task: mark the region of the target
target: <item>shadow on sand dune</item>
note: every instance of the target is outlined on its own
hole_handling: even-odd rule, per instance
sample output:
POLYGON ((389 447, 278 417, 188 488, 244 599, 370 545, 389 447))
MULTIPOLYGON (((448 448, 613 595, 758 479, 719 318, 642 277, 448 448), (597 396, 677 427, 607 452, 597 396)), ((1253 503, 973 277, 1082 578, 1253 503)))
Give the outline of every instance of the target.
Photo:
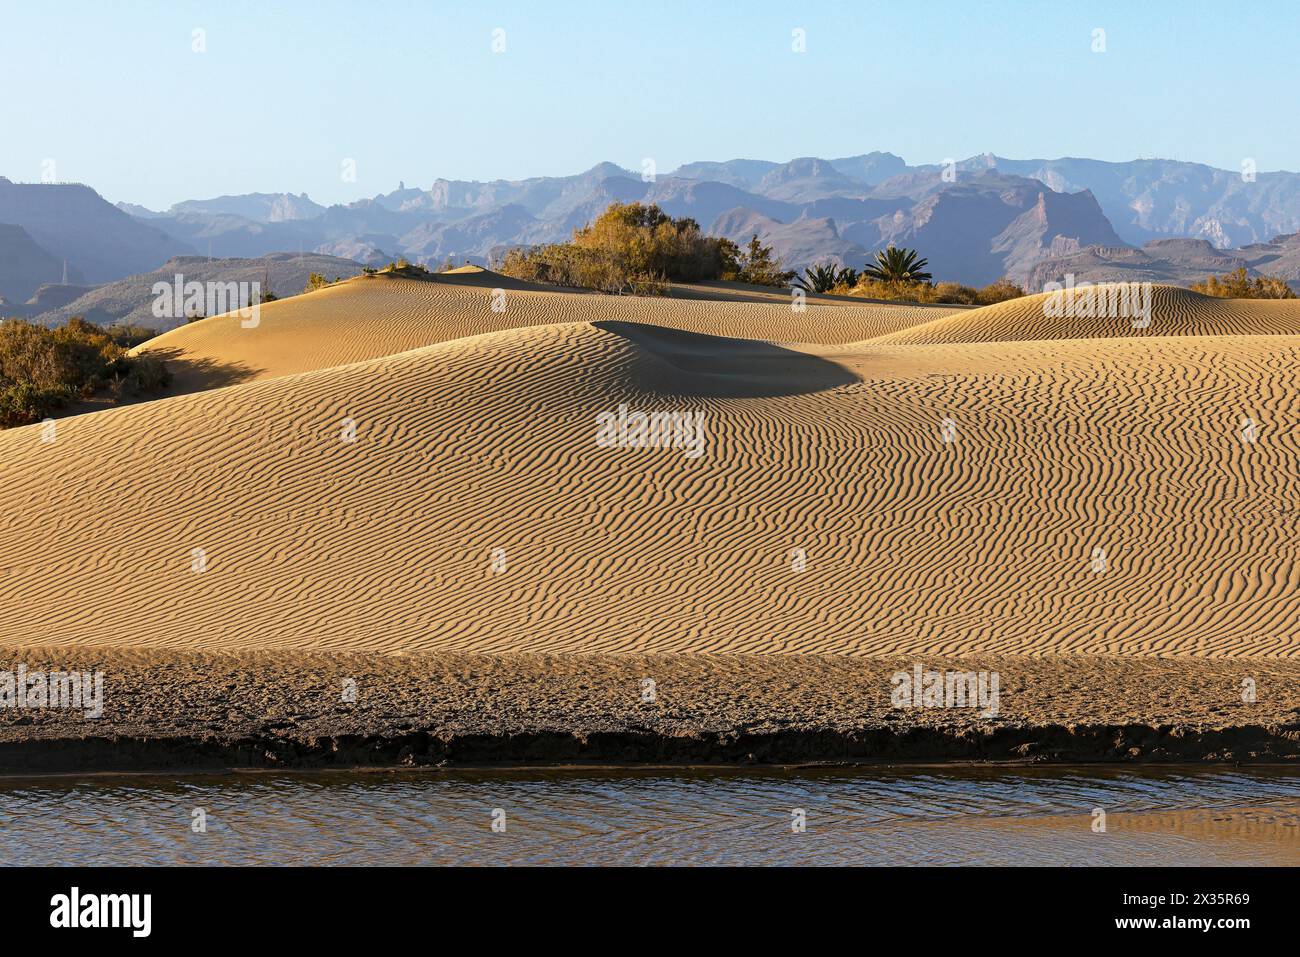
POLYGON ((759 340, 721 337, 626 321, 597 321, 592 326, 636 344, 640 356, 634 371, 640 385, 656 391, 684 395, 745 398, 787 396, 825 391, 857 382, 857 377, 842 366, 828 360, 759 340))
POLYGON ((172 383, 166 391, 164 396, 173 396, 238 384, 257 376, 263 370, 255 369, 242 362, 225 362, 209 357, 193 356, 180 349, 152 349, 149 353, 163 361, 173 376, 172 383))
POLYGON ((50 413, 52 418, 61 418, 135 405, 240 383, 253 377, 259 372, 241 363, 224 363, 208 358, 187 358, 181 350, 155 350, 149 354, 164 361, 173 378, 169 386, 161 391, 126 395, 114 400, 102 391, 91 398, 77 401, 50 413))

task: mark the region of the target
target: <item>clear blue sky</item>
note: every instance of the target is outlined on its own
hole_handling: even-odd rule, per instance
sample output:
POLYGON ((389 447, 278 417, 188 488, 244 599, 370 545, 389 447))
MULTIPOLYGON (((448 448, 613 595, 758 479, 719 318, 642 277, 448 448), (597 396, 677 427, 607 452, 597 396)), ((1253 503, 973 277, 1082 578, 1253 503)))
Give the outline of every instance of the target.
POLYGON ((1261 170, 1300 169, 1300 127, 1291 113, 1300 80, 1300 5, 1286 0, 1229 4, 1181 0, 1098 2, 927 0, 921 3, 709 2, 387 2, 0 0, 0 176, 39 181, 44 159, 54 159, 59 180, 87 181, 107 197, 163 208, 180 199, 256 191, 305 191, 319 202, 341 202, 443 177, 475 179, 573 173, 606 159, 637 170, 651 156, 661 173, 698 159, 830 157, 887 149, 916 164, 989 151, 1012 157, 1174 158, 1236 169, 1250 156, 1261 170), (793 29, 806 30, 806 54, 791 51, 793 29), (1106 30, 1106 53, 1092 53, 1093 29, 1106 30), (192 53, 194 29, 205 29, 207 53, 192 53), (356 160, 356 183, 343 181, 343 160, 356 160), (495 28, 505 30, 505 52, 490 49, 495 28))

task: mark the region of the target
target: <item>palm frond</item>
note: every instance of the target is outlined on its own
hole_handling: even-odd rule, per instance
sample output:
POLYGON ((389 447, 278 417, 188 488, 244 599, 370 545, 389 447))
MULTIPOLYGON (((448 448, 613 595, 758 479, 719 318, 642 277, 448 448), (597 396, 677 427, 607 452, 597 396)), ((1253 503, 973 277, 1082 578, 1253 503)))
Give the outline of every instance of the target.
POLYGON ((913 284, 927 282, 933 277, 923 269, 928 264, 928 260, 920 257, 915 250, 891 246, 876 253, 874 265, 870 263, 863 269, 863 275, 876 281, 901 284, 913 284))

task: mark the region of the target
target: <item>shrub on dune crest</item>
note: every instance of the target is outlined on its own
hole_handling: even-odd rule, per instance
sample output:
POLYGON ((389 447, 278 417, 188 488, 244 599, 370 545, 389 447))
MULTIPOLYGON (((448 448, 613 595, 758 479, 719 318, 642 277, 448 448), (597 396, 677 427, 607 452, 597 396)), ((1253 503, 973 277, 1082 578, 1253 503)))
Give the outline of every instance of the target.
POLYGON ((1210 276, 1203 282, 1191 285, 1192 290, 1203 294, 1220 298, 1266 299, 1290 299, 1298 298, 1286 281, 1279 278, 1264 276, 1250 277, 1245 267, 1241 267, 1222 277, 1210 276))
POLYGON ((663 292, 667 276, 631 271, 627 262, 618 255, 607 251, 584 248, 571 243, 560 243, 541 246, 527 250, 513 249, 507 253, 500 271, 507 276, 538 283, 595 290, 613 294, 654 294, 663 292))
MULTIPOLYGON (((372 267, 364 267, 363 272, 367 277, 379 274, 399 276, 405 278, 425 279, 431 278, 432 274, 425 266, 418 264, 413 264, 404 258, 398 259, 379 269, 372 267)), ((315 287, 309 286, 305 291, 310 292, 315 287)))
POLYGON ((1024 289, 1007 279, 1001 279, 981 288, 977 288, 952 282, 926 283, 890 283, 864 277, 856 286, 836 288, 836 292, 875 299, 924 304, 987 305, 1022 297, 1026 294, 1024 289))
POLYGON ((570 241, 508 251, 499 271, 522 280, 599 290, 608 293, 661 293, 666 283, 721 279, 782 285, 790 275, 781 271, 779 263, 755 236, 744 253, 729 239, 705 236, 696 221, 688 217, 674 219, 655 205, 614 203, 590 224, 575 230, 570 241))
POLYGON ((864 277, 853 287, 841 287, 836 292, 873 299, 926 304, 944 302, 958 303, 973 302, 974 289, 953 283, 941 283, 937 286, 926 283, 905 284, 886 282, 864 277))
POLYGON ((953 282, 933 283, 931 273, 925 271, 928 261, 920 257, 916 250, 891 246, 875 254, 875 261, 867 264, 855 285, 838 284, 835 291, 874 299, 930 304, 988 305, 1026 296, 1024 289, 1004 276, 981 289, 953 282))
MULTIPOLYGON (((933 283, 931 273, 925 270, 928 263, 916 250, 891 246, 875 253, 874 261, 867 263, 860 275, 847 269, 833 283, 833 292, 881 300, 931 304, 987 305, 1026 296, 1024 288, 1004 277, 980 289, 953 282, 933 283)), ((814 267, 806 272, 816 283, 825 281, 824 267, 814 267)))
POLYGON ((976 294, 976 302, 980 305, 989 305, 1025 296, 1026 292, 1023 288, 1004 277, 978 290, 976 294))

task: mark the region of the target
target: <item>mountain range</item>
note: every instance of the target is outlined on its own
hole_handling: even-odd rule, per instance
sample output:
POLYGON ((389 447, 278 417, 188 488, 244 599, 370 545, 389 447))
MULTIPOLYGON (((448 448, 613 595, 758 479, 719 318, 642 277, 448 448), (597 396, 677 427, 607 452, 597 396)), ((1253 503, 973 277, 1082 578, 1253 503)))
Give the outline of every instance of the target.
POLYGON ((362 265, 350 259, 318 254, 275 253, 256 258, 174 257, 157 269, 93 287, 48 284, 40 287, 29 301, 21 305, 12 304, 3 311, 7 317, 35 319, 52 326, 75 316, 103 325, 124 324, 162 330, 183 324, 184 319, 174 316, 160 318, 153 313, 154 286, 161 282, 173 288, 178 274, 186 282, 257 283, 259 293, 272 293, 278 297, 296 295, 304 290, 312 273, 320 274, 330 280, 352 278, 362 271, 362 265))
MULTIPOLYGON (((10 310, 50 282, 92 286, 152 272, 178 255, 245 260, 283 253, 315 254, 375 265, 401 256, 421 264, 464 263, 491 265, 512 247, 564 240, 614 201, 655 203, 672 216, 691 216, 708 232, 742 243, 757 234, 792 268, 830 261, 859 268, 874 251, 891 244, 915 247, 928 259, 935 278, 981 285, 1005 276, 1033 288, 1047 277, 1072 272, 1080 278, 1105 279, 1144 274, 1187 283, 1238 264, 1300 283, 1300 258, 1290 234, 1300 233, 1300 174, 1288 172, 1246 174, 1175 160, 1102 161, 1079 158, 1014 160, 985 153, 959 162, 913 166, 891 153, 875 152, 836 159, 805 157, 783 163, 748 159, 690 163, 662 176, 645 176, 607 162, 575 175, 481 182, 436 178, 428 188, 400 187, 347 205, 322 206, 303 194, 259 193, 184 201, 162 212, 125 202, 113 206, 84 184, 19 184, 0 177, 0 293, 10 310)), ((45 292, 45 302, 68 297, 45 292)))
POLYGON ((40 248, 55 259, 66 262, 90 284, 110 281, 132 273, 155 268, 172 256, 193 251, 167 232, 108 203, 90 187, 78 184, 18 184, 0 176, 0 224, 20 226, 40 248))
POLYGON ((1186 286, 1203 280, 1210 275, 1221 275, 1244 267, 1251 275, 1269 275, 1288 279, 1294 288, 1300 288, 1300 232, 1278 236, 1268 242, 1251 244, 1234 249, 1218 249, 1205 239, 1155 239, 1138 248, 1126 246, 1093 246, 1041 260, 1030 270, 1028 284, 1030 289, 1041 289, 1048 283, 1065 283, 1070 275, 1076 282, 1141 281, 1186 286))

